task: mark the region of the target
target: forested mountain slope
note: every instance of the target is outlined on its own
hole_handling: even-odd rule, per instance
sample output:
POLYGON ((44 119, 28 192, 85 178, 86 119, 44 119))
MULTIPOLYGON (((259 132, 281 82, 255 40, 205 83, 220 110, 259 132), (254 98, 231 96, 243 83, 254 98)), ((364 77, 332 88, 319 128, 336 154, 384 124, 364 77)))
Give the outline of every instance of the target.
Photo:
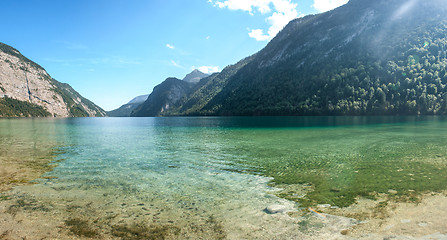
POLYGON ((304 17, 292 21, 261 51, 243 61, 229 75, 225 70, 202 80, 197 88, 182 100, 181 106, 166 112, 165 115, 361 115, 414 114, 445 114, 447 110, 447 76, 446 72, 447 58, 447 4, 441 0, 424 1, 420 0, 351 0, 348 4, 328 12, 304 17))
POLYGON ((155 87, 145 102, 141 104, 133 110, 130 116, 135 117, 154 117, 163 115, 167 111, 172 107, 184 96, 188 93, 194 84, 189 82, 184 81, 176 78, 168 78, 163 82, 155 87))

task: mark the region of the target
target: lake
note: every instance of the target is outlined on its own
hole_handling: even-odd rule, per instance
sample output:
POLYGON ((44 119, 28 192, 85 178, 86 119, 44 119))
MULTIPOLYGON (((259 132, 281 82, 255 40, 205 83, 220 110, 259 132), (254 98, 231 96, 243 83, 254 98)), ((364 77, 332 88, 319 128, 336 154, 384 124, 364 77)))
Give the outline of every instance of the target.
POLYGON ((309 208, 314 209, 322 205, 333 210, 353 205, 359 198, 372 199, 385 195, 396 201, 416 201, 426 192, 441 192, 447 188, 447 118, 426 116, 422 117, 196 117, 186 118, 79 118, 57 119, 0 119, 0 158, 3 164, 22 161, 25 167, 37 167, 32 164, 43 159, 52 160, 56 167, 33 181, 33 185, 20 186, 2 195, 10 218, 27 219, 22 226, 31 236, 55 236, 54 231, 68 236, 87 237, 107 236, 126 239, 181 239, 185 238, 196 239, 243 239, 302 238, 306 236, 330 236, 359 222, 345 217, 318 220, 318 214, 309 214, 309 208), (265 209, 272 206, 280 209, 277 214, 265 209))

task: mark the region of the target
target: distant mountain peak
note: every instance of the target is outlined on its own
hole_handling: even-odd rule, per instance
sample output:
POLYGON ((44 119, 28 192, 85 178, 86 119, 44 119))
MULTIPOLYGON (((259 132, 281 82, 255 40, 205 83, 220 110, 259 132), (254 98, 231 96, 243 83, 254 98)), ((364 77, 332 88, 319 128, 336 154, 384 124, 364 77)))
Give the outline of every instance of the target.
POLYGON ((183 80, 184 81, 192 83, 196 83, 200 81, 201 79, 206 77, 209 76, 209 75, 202 72, 197 69, 194 69, 191 73, 187 74, 183 80))
POLYGON ((150 94, 146 94, 146 95, 137 96, 127 103, 128 104, 138 104, 142 103, 147 100, 147 99, 149 95, 150 94))

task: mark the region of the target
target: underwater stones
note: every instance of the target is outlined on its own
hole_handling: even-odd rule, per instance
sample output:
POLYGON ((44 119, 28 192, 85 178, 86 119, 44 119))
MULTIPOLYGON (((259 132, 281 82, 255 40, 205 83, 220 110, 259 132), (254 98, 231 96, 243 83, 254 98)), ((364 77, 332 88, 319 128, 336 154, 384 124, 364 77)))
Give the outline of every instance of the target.
POLYGON ((403 224, 409 223, 412 221, 408 219, 404 219, 400 221, 402 222, 400 223, 405 223, 403 224))
POLYGON ((419 223, 418 222, 418 226, 422 227, 426 227, 429 225, 427 223, 423 222, 419 223))
POLYGON ((329 208, 332 206, 329 204, 320 204, 316 206, 319 208, 329 208))
POLYGON ((392 189, 388 190, 388 194, 389 193, 393 195, 396 195, 398 192, 395 190, 392 189))
POLYGON ((283 205, 271 205, 264 209, 264 213, 265 212, 269 214, 272 214, 283 213, 287 211, 287 207, 283 205))

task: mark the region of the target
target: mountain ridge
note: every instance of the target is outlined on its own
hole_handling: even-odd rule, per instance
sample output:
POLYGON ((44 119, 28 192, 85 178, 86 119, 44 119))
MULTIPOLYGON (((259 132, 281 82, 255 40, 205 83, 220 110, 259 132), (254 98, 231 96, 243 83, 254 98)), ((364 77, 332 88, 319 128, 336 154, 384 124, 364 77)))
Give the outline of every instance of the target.
POLYGON ((146 101, 149 95, 150 94, 145 94, 147 95, 141 95, 134 98, 127 103, 123 105, 118 108, 107 112, 107 116, 112 117, 129 117, 133 110, 146 101))
POLYGON ((181 98, 186 95, 195 84, 171 77, 172 78, 168 78, 160 84, 155 87, 145 102, 141 104, 133 110, 130 116, 135 117, 156 117, 161 115, 165 112, 169 111, 172 107, 176 105, 181 98))
POLYGON ((447 77, 445 73, 447 42, 447 8, 443 1, 401 0, 381 0, 377 1, 351 0, 348 4, 321 14, 307 16, 293 20, 269 42, 265 48, 249 58, 236 70, 229 75, 223 77, 223 72, 203 79, 203 84, 208 84, 208 91, 199 88, 185 96, 179 106, 163 113, 162 116, 192 115, 384 115, 447 114, 447 77), (214 78, 220 80, 212 84, 214 78))
POLYGON ((38 64, 25 57, 17 49, 0 42, 0 117, 82 117, 105 116, 105 111, 87 99, 83 97, 68 84, 60 82, 54 79, 38 64))
POLYGON ((196 69, 190 73, 185 76, 182 80, 175 78, 168 78, 160 84, 155 87, 152 92, 144 103, 140 104, 134 108, 128 116, 135 116, 140 117, 145 116, 154 117, 163 115, 165 113, 177 108, 185 97, 198 86, 202 85, 202 79, 210 76, 196 69))
POLYGON ((202 79, 209 76, 209 74, 206 74, 197 69, 194 69, 191 73, 187 74, 182 80, 187 82, 196 83, 197 83, 202 79))

